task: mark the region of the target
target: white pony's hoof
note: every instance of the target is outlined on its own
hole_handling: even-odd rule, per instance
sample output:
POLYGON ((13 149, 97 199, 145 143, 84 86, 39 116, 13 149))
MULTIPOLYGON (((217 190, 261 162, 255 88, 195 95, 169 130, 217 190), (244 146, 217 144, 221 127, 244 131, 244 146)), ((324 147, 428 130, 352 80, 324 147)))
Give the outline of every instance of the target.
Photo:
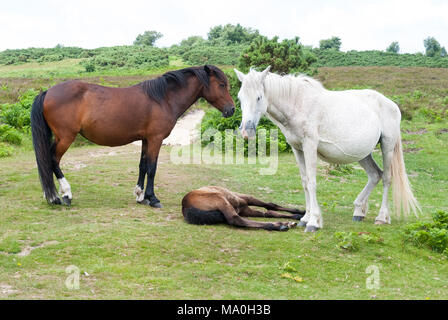
POLYGON ((389 223, 384 221, 379 220, 375 220, 375 223, 373 224, 378 225, 384 225, 389 223))
POLYGON ((364 216, 353 216, 353 217, 352 221, 361 222, 364 220, 364 216))
POLYGON ((320 228, 313 226, 308 226, 305 228, 305 232, 315 232, 319 230, 320 228))
POLYGON ((300 221, 299 220, 298 226, 301 227, 306 227, 307 223, 308 222, 300 221))

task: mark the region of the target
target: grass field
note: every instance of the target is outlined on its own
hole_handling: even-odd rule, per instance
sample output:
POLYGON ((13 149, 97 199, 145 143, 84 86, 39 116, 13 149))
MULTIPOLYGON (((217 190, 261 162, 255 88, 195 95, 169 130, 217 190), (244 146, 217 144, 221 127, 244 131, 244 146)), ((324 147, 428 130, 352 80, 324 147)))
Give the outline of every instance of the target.
MULTIPOLYGON (((70 149, 62 161, 62 167, 74 193, 72 207, 49 207, 43 199, 33 154, 29 142, 23 148, 17 148, 15 156, 0 160, 0 298, 15 298, 162 299, 448 299, 448 260, 444 255, 404 243, 401 233, 405 224, 416 219, 405 221, 392 218, 392 225, 376 226, 372 223, 378 213, 382 188, 377 186, 371 196, 368 216, 363 223, 352 223, 353 201, 366 183, 366 175, 356 163, 340 169, 320 163, 318 178, 318 196, 324 215, 324 229, 314 234, 304 233, 302 229, 293 229, 285 233, 240 229, 224 225, 212 226, 195 226, 184 223, 181 212, 181 199, 189 190, 205 185, 219 185, 287 206, 304 207, 304 196, 293 154, 280 154, 278 173, 272 176, 258 175, 259 165, 175 165, 169 161, 169 147, 162 148, 156 183, 156 193, 164 205, 163 209, 154 209, 137 205, 132 194, 137 178, 140 149, 133 145, 116 148, 89 146, 70 149), (358 251, 340 249, 336 233, 352 231, 378 235, 382 242, 362 242, 358 251), (75 265, 81 272, 79 290, 69 290, 65 284, 67 277, 66 268, 75 265), (366 281, 370 275, 365 270, 370 266, 377 266, 381 282, 378 289, 367 289, 366 281), (286 277, 287 272, 296 280, 286 277)), ((437 209, 448 210, 448 119, 434 117, 431 111, 443 115, 447 90, 448 71, 440 69, 412 68, 322 68, 318 76, 328 88, 370 87, 402 100, 401 106, 412 111, 412 119, 402 121, 402 131, 407 169, 415 194, 422 206, 425 220, 437 209)), ((121 81, 117 76, 115 85, 138 79, 124 77, 121 81)), ((380 162, 380 153, 375 151, 374 156, 380 162)))

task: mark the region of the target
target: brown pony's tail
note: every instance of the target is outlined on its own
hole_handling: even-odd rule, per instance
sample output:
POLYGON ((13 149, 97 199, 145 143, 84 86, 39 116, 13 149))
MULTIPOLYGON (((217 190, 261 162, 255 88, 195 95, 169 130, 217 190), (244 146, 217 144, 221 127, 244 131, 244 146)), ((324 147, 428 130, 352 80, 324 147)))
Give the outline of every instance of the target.
POLYGON ((226 223, 226 220, 222 212, 218 210, 209 211, 205 211, 197 209, 193 207, 191 208, 183 208, 183 214, 186 221, 191 224, 202 225, 208 225, 215 224, 226 223))
POLYGON ((409 180, 406 171, 403 156, 402 145, 400 136, 395 146, 394 151, 391 167, 392 177, 392 187, 393 191, 395 212, 399 217, 402 210, 406 217, 412 211, 418 217, 418 212, 422 212, 419 204, 413 194, 409 180))
POLYGON ((39 175, 44 195, 48 202, 54 204, 60 203, 60 199, 59 199, 53 178, 53 158, 51 150, 52 137, 52 133, 43 115, 43 106, 45 97, 47 92, 46 91, 39 94, 34 100, 31 111, 31 127, 33 143, 39 175))

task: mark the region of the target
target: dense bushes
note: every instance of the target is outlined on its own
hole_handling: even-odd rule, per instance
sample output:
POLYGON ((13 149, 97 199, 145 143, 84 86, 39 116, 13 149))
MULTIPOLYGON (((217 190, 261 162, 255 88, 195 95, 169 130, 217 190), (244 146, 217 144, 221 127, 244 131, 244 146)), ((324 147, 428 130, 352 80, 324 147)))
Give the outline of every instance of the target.
POLYGON ((388 66, 411 67, 417 66, 420 67, 429 67, 448 68, 448 57, 429 57, 422 54, 398 54, 389 52, 377 51, 354 51, 342 52, 334 50, 328 50, 312 49, 313 53, 317 56, 317 61, 312 65, 315 67, 326 67, 349 66, 388 66))
POLYGON ((73 58, 79 58, 83 55, 89 55, 85 52, 91 51, 76 47, 69 47, 57 46, 54 48, 33 48, 23 49, 7 50, 0 52, 0 65, 4 65, 19 64, 31 62, 44 62, 59 61, 64 59, 73 58))
POLYGON ((119 46, 115 47, 109 47, 99 48, 91 51, 92 57, 81 62, 81 63, 85 68, 87 72, 91 72, 100 69, 118 68, 139 69, 154 69, 167 66, 169 65, 169 55, 167 50, 163 49, 146 46, 119 46))
POLYGON ((185 63, 192 65, 202 65, 206 64, 221 65, 236 65, 240 56, 242 52, 247 46, 245 45, 213 45, 208 42, 203 43, 199 43, 190 47, 189 49, 183 50, 181 56, 185 63))

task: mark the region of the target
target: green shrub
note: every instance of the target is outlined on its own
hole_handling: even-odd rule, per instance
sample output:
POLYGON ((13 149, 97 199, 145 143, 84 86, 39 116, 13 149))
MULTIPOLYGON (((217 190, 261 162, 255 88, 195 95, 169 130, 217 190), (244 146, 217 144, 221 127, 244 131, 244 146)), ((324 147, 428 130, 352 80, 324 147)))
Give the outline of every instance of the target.
POLYGON ((440 210, 432 214, 433 220, 432 222, 417 222, 409 224, 406 226, 403 234, 405 242, 409 242, 418 247, 427 247, 434 251, 442 253, 448 253, 448 213, 440 210))
POLYGON ((30 126, 30 113, 32 104, 35 98, 38 93, 36 90, 30 89, 21 96, 20 97, 18 102, 13 104, 4 104, 1 109, 0 114, 0 121, 5 124, 7 124, 12 127, 18 130, 27 131, 30 126))
POLYGON ((5 142, 16 145, 20 145, 22 142, 22 135, 14 128, 7 124, 2 124, 4 125, 0 125, 0 140, 1 142, 5 142))
POLYGON ((0 158, 11 156, 14 150, 11 146, 5 143, 0 142, 0 158))

